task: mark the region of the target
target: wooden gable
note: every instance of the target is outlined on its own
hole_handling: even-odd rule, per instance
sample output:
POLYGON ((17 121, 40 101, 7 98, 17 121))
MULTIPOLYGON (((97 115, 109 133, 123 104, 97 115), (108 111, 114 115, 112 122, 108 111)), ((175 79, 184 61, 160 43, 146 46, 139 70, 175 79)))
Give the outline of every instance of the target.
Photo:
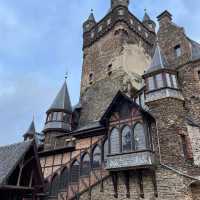
POLYGON ((25 142, 14 145, 6 146, 2 151, 8 154, 8 161, 4 162, 4 166, 8 166, 9 170, 5 170, 5 176, 0 186, 0 195, 4 197, 3 199, 9 199, 7 200, 18 199, 24 199, 29 198, 31 199, 39 193, 43 192, 44 183, 41 169, 37 153, 37 149, 36 145, 34 141, 28 141, 30 142, 25 142), (9 158, 13 158, 13 162, 9 160, 9 158), (16 155, 17 159, 14 158, 16 155))

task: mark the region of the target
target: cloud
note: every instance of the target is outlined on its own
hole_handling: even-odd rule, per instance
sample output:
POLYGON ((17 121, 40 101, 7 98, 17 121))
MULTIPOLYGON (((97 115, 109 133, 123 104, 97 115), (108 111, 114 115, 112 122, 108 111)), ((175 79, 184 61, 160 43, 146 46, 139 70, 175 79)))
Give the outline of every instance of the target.
MULTIPOLYGON (((97 20, 100 20, 108 11, 110 4, 110 0, 83 0, 65 0, 59 0, 55 1, 43 0, 0 0, 0 109, 1 113, 0 118, 0 145, 21 140, 21 137, 28 127, 34 112, 38 131, 42 130, 45 118, 45 112, 55 97, 63 82, 65 72, 68 68, 69 74, 68 85, 73 104, 77 103, 79 96, 82 59, 82 22, 87 19, 91 8, 93 8, 97 20)), ((156 16, 166 9, 173 13, 174 21, 182 26, 186 27, 186 31, 190 37, 200 41, 200 29, 196 28, 200 19, 199 9, 200 5, 200 0, 187 1, 189 0, 170 0, 166 1, 160 0, 144 0, 138 1, 132 0, 130 9, 135 15, 141 19, 144 13, 144 8, 146 8, 154 20, 156 20, 156 16)))

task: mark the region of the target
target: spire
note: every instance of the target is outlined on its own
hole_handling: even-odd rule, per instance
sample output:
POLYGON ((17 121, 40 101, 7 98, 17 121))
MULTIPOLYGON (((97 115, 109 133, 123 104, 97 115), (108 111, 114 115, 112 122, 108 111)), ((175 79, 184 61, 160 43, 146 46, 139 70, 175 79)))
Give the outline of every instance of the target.
POLYGON ((24 136, 24 140, 34 139, 32 138, 34 138, 36 133, 34 119, 33 119, 28 129, 24 135, 23 138, 24 136))
POLYGON ((95 19, 93 12, 93 9, 91 9, 91 12, 87 21, 92 21, 96 22, 95 19))
POLYGON ((156 47, 152 61, 149 68, 148 69, 146 73, 149 73, 155 71, 159 69, 165 68, 167 64, 165 59, 162 53, 159 45, 157 41, 156 47))
POLYGON ((68 112, 72 112, 72 108, 69 94, 67 86, 66 79, 63 85, 52 104, 49 110, 54 110, 58 109, 60 110, 64 110, 68 112))
POLYGON ((143 19, 143 22, 151 21, 151 19, 147 12, 147 9, 144 10, 145 12, 143 19))

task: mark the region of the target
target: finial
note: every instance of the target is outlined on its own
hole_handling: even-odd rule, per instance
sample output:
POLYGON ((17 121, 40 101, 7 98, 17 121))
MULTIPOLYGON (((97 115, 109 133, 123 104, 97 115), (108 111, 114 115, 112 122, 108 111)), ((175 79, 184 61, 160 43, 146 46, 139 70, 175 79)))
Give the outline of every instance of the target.
POLYGON ((64 79, 65 78, 66 81, 68 77, 68 71, 66 71, 65 75, 64 79))
POLYGON ((33 119, 32 119, 34 123, 35 118, 35 114, 33 112, 33 119))
POLYGON ((93 11, 95 10, 91 9, 91 13, 95 12, 93 11))
POLYGON ((145 7, 144 12, 147 13, 147 9, 145 7))

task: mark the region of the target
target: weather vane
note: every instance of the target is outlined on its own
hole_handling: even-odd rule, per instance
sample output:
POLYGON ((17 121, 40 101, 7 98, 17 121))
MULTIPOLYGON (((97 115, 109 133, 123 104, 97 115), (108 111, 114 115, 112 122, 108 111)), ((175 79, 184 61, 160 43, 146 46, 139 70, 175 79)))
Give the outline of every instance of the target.
POLYGON ((68 71, 66 71, 65 76, 65 80, 67 80, 68 76, 68 71))

